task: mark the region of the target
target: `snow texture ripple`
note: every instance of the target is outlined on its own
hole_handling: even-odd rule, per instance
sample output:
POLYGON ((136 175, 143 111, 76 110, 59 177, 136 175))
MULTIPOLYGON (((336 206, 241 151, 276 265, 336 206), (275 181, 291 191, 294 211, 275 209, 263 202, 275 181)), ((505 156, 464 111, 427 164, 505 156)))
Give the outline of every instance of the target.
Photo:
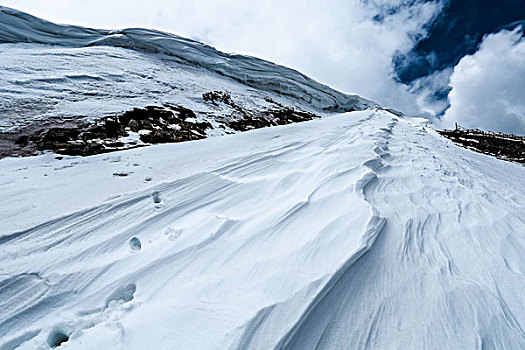
POLYGON ((525 168, 458 148, 427 127, 425 122, 400 118, 383 110, 348 113, 309 122, 186 143, 158 146, 84 158, 67 157, 59 161, 51 155, 1 161, 0 188, 4 202, 0 207, 0 349, 45 349, 59 342, 64 349, 120 348, 125 349, 318 349, 525 348, 525 301, 520 292, 525 289, 524 222, 525 192, 525 168), (131 170, 128 177, 113 177, 114 171, 131 170))

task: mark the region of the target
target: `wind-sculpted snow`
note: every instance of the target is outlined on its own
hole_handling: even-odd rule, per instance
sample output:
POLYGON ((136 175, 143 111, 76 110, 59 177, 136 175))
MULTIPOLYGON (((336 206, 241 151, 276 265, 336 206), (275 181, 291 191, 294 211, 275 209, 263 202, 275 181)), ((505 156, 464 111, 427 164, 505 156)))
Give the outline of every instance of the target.
POLYGON ((417 121, 401 119, 385 111, 351 113, 303 123, 181 144, 164 145, 84 158, 54 159, 52 155, 1 160, 0 189, 4 203, 0 208, 0 349, 43 349, 61 344, 61 348, 88 349, 355 349, 489 348, 516 349, 525 347, 524 255, 525 168, 458 148, 417 121), (129 174, 124 177, 112 176, 115 172, 129 174))
POLYGON ((74 26, 58 25, 9 8, 0 6, 0 43, 34 43, 76 48, 83 48, 97 46, 106 46, 130 49, 141 52, 165 54, 170 61, 202 67, 247 85, 258 89, 292 97, 321 110, 339 112, 368 109, 378 104, 354 95, 344 94, 317 82, 294 70, 252 57, 222 53, 207 45, 171 34, 152 30, 134 28, 114 31, 90 29, 74 26))
POLYGON ((409 123, 397 123, 392 131, 384 129, 377 135, 385 141, 378 149, 382 155, 382 165, 376 168, 378 179, 365 187, 365 199, 388 220, 373 246, 364 257, 350 267, 327 294, 282 343, 282 348, 297 349, 371 348, 380 349, 460 348, 521 349, 525 347, 525 324, 524 299, 520 292, 525 286, 524 231, 523 208, 525 203, 524 168, 459 150, 431 134, 424 128, 417 129, 409 123))
MULTIPOLYGON (((304 310, 328 289, 338 275, 361 256, 372 245, 384 222, 364 200, 363 189, 373 178, 364 163, 373 153, 373 140, 362 139, 364 135, 373 133, 383 122, 363 113, 341 125, 333 120, 312 125, 310 136, 305 139, 304 128, 276 128, 275 132, 248 133, 239 138, 223 138, 150 152, 142 150, 111 157, 88 158, 85 164, 77 164, 73 159, 62 161, 68 168, 59 167, 60 162, 51 165, 53 187, 65 176, 76 181, 69 187, 34 190, 27 200, 49 210, 35 210, 42 214, 27 215, 14 205, 2 208, 3 234, 0 238, 3 281, 0 296, 4 306, 0 326, 3 341, 25 340, 28 330, 33 337, 22 345, 28 348, 38 347, 57 332, 67 336, 70 346, 111 348, 116 343, 129 347, 171 348, 170 343, 182 348, 218 348, 239 346, 257 335, 253 319, 270 309, 281 324, 263 341, 274 345, 300 318, 304 310), (180 175, 173 175, 193 159, 184 151, 198 148, 194 156, 197 161, 211 149, 216 150, 205 166, 199 165, 180 175), (155 161, 170 159, 169 173, 158 179, 144 182, 146 175, 163 176, 161 169, 150 170, 147 162, 154 153, 155 161), (135 172, 125 178, 114 178, 111 166, 120 168, 127 166, 135 172), (62 199, 49 197, 49 190, 64 193, 62 199), (128 195, 122 195, 119 182, 127 182, 128 195), (101 197, 117 195, 122 197, 97 203, 101 197), (46 199, 58 203, 59 208, 47 205, 46 199), (73 199, 68 195, 75 187, 79 191, 73 199), (75 176, 71 172, 79 171, 88 176, 75 176), (84 198, 83 190, 92 193, 84 198)), ((5 193, 15 201, 24 200, 23 190, 11 182, 5 193)), ((19 177, 15 160, 4 163, 13 170, 10 176, 19 177)))

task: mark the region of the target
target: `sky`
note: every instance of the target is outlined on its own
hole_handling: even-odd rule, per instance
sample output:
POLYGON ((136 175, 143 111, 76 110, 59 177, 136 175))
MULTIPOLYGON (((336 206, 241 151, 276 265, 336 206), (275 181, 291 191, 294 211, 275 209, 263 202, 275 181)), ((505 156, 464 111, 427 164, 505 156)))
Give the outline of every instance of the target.
POLYGON ((129 27, 143 27, 162 30, 198 40, 224 51, 252 55, 297 69, 317 80, 344 92, 355 93, 411 115, 424 115, 447 127, 458 121, 462 126, 525 134, 525 102, 521 97, 525 92, 525 63, 523 29, 517 21, 525 20, 525 0, 328 0, 267 0, 263 1, 233 0, 214 1, 210 0, 82 0, 0 0, 1 5, 12 7, 55 22, 109 29, 129 27))

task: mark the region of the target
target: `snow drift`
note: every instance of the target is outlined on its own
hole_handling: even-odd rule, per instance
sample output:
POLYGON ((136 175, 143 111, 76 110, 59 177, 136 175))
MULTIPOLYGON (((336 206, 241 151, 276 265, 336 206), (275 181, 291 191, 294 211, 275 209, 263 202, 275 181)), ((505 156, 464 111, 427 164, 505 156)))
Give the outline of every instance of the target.
POLYGON ((63 349, 123 348, 128 349, 216 349, 469 348, 523 348, 525 344, 524 255, 525 168, 455 147, 419 121, 403 119, 384 111, 345 114, 304 123, 258 130, 230 136, 82 158, 55 159, 51 154, 30 158, 1 160, 0 186, 4 203, 0 208, 0 349, 48 348, 60 344, 63 349))

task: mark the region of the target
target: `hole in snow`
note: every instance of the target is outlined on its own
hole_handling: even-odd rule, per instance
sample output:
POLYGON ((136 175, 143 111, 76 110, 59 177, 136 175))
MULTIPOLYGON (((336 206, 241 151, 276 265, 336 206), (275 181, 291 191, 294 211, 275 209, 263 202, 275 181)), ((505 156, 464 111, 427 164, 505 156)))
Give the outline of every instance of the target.
POLYGON ((61 346, 61 345, 69 340, 69 335, 57 329, 54 329, 49 335, 47 341, 48 345, 52 348, 55 348, 61 346))
POLYGON ((109 307, 110 303, 114 302, 118 302, 120 301, 124 303, 133 300, 134 294, 136 291, 136 285, 133 283, 131 283, 127 285, 119 288, 110 295, 106 300, 105 304, 106 308, 109 307))
POLYGON ((131 249, 131 250, 136 251, 140 251, 141 249, 141 241, 136 237, 134 237, 129 240, 129 245, 131 249))
POLYGON ((126 177, 132 173, 130 172, 116 172, 112 174, 114 175, 112 176, 117 177, 126 177))
POLYGON ((161 197, 159 192, 154 192, 152 195, 153 200, 154 204, 160 204, 161 202, 161 197))

